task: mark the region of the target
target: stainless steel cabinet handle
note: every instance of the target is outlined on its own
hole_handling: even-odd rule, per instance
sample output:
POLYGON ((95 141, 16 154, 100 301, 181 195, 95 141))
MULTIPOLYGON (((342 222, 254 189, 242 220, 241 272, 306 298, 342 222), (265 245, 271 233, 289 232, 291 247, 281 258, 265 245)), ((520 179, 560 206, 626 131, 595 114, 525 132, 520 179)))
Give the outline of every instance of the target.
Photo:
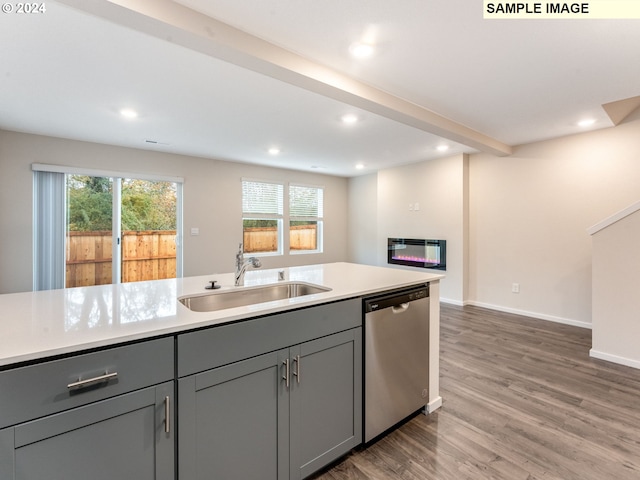
POLYGON ((170 433, 170 397, 166 395, 164 403, 165 411, 165 418, 164 420, 165 426, 164 430, 166 434, 170 433))
POLYGON ((104 372, 106 374, 95 377, 83 380, 79 379, 75 382, 68 384, 67 387, 71 391, 85 388, 102 383, 106 383, 118 377, 118 372, 108 373, 104 372))
POLYGON ((287 357, 287 359, 283 361, 283 363, 285 366, 285 375, 281 378, 286 381, 285 382, 286 388, 289 388, 289 384, 290 368, 289 360, 287 357))
POLYGON ((296 378, 297 383, 299 384, 301 380, 301 376, 300 359, 300 355, 296 355, 293 360, 296 364, 296 368, 293 374, 296 378))

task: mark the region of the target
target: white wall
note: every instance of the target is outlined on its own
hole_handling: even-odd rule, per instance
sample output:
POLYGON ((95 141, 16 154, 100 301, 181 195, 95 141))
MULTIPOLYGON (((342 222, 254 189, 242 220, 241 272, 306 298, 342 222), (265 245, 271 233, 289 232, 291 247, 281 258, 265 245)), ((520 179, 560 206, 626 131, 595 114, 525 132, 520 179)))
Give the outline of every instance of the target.
POLYGON ((429 161, 381 171, 377 174, 354 178, 349 181, 350 222, 359 222, 349 235, 351 261, 381 265, 386 265, 386 237, 393 236, 428 238, 445 238, 448 242, 448 268, 441 287, 442 300, 450 302, 472 304, 585 327, 591 327, 591 241, 586 229, 640 199, 640 111, 616 127, 515 147, 513 155, 502 157, 480 153, 469 156, 468 164, 462 156, 429 161), (407 204, 420 202, 421 211, 409 212, 407 204), (512 293, 513 282, 519 284, 520 293, 512 293), (373 242, 373 224, 377 230, 377 240, 373 242))
POLYGON ((348 256, 350 262, 372 265, 378 265, 378 251, 380 247, 378 243, 378 173, 349 178, 348 211, 348 239, 349 243, 348 256))
POLYGON ((591 356, 635 367, 640 369, 640 297, 637 292, 640 284, 640 210, 635 212, 597 232, 592 236, 593 248, 593 331, 591 356))
POLYGON ((591 241, 586 229, 640 199, 640 114, 616 127, 517 147, 511 156, 501 157, 485 154, 471 155, 469 185, 470 225, 469 302, 485 306, 582 326, 591 326, 591 241), (512 283, 520 283, 520 294, 511 293, 512 283))
MULTIPOLYGON (((367 222, 366 226, 352 229, 350 236, 350 261, 387 266, 387 237, 438 239, 447 240, 447 272, 433 271, 447 274, 440 284, 442 300, 462 304, 466 290, 466 224, 467 220, 466 175, 468 159, 464 154, 379 171, 377 175, 355 178, 350 180, 350 221, 367 222), (409 210, 409 204, 420 205, 419 210, 409 210), (376 225, 377 231, 375 237, 371 225, 376 225)), ((413 269, 413 267, 392 266, 392 268, 413 269)))
POLYGON ((324 252, 319 254, 265 257, 263 262, 264 268, 343 261, 347 261, 347 199, 348 181, 344 178, 155 152, 4 131, 0 131, 0 280, 0 294, 32 290, 32 163, 44 163, 86 168, 184 177, 184 276, 233 271, 235 250, 242 237, 241 216, 241 177, 290 181, 325 186, 324 252), (199 227, 200 236, 189 236, 190 227, 199 227))

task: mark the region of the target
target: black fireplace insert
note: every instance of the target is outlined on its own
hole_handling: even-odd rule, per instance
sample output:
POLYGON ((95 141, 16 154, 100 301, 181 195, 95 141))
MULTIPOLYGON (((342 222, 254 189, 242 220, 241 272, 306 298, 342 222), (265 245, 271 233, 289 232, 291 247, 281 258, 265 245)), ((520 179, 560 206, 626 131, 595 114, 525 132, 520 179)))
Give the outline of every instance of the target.
POLYGON ((416 267, 442 270, 446 270, 446 240, 415 239, 395 238, 388 238, 388 263, 416 267))

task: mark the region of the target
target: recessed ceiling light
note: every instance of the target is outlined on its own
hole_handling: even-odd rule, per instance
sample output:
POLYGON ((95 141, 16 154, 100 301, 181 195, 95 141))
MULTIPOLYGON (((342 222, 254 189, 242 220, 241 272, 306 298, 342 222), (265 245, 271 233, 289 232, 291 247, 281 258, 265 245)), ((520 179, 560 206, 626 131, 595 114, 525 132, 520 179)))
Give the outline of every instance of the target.
POLYGON ((443 144, 436 147, 436 149, 440 152, 444 152, 448 150, 449 148, 449 146, 443 144))
POLYGON ((136 118, 138 115, 139 114, 135 111, 131 109, 122 109, 121 111, 120 109, 120 114, 124 117, 130 119, 136 118))
POLYGON ((588 127, 592 125, 596 122, 596 120, 592 118, 586 118, 578 122, 578 126, 583 127, 588 127))
POLYGON ((163 146, 168 146, 171 144, 164 142, 154 140, 148 139, 147 139, 146 138, 145 143, 154 145, 163 146))
POLYGON ((277 147, 271 147, 270 149, 269 147, 268 153, 271 155, 276 155, 280 153, 280 149, 277 147))
POLYGON ((356 169, 361 170, 365 168, 365 165, 361 163, 360 163, 355 166, 356 169))
POLYGON ((358 120, 358 116, 354 114, 346 114, 341 117, 341 119, 344 124, 353 124, 357 122, 358 120))
POLYGON ((372 56, 374 52, 374 48, 372 44, 357 42, 350 45, 349 51, 353 57, 360 58, 367 58, 372 56))

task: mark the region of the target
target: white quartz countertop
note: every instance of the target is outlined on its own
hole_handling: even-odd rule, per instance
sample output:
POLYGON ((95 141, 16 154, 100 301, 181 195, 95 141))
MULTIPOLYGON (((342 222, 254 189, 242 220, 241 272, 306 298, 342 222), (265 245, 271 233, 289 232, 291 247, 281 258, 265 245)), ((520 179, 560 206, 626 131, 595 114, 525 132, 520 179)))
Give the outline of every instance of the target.
POLYGON ((221 286, 220 292, 241 288, 233 286, 233 273, 173 279, 0 295, 0 367, 30 361, 138 340, 173 334, 193 329, 345 299, 362 296, 390 289, 439 280, 444 275, 431 273, 345 263, 332 263, 270 270, 248 270, 245 276, 245 287, 274 283, 278 283, 278 271, 285 270, 285 281, 300 281, 331 288, 328 292, 211 312, 193 312, 179 302, 178 297, 209 292, 203 288, 211 280, 216 280, 221 286))

